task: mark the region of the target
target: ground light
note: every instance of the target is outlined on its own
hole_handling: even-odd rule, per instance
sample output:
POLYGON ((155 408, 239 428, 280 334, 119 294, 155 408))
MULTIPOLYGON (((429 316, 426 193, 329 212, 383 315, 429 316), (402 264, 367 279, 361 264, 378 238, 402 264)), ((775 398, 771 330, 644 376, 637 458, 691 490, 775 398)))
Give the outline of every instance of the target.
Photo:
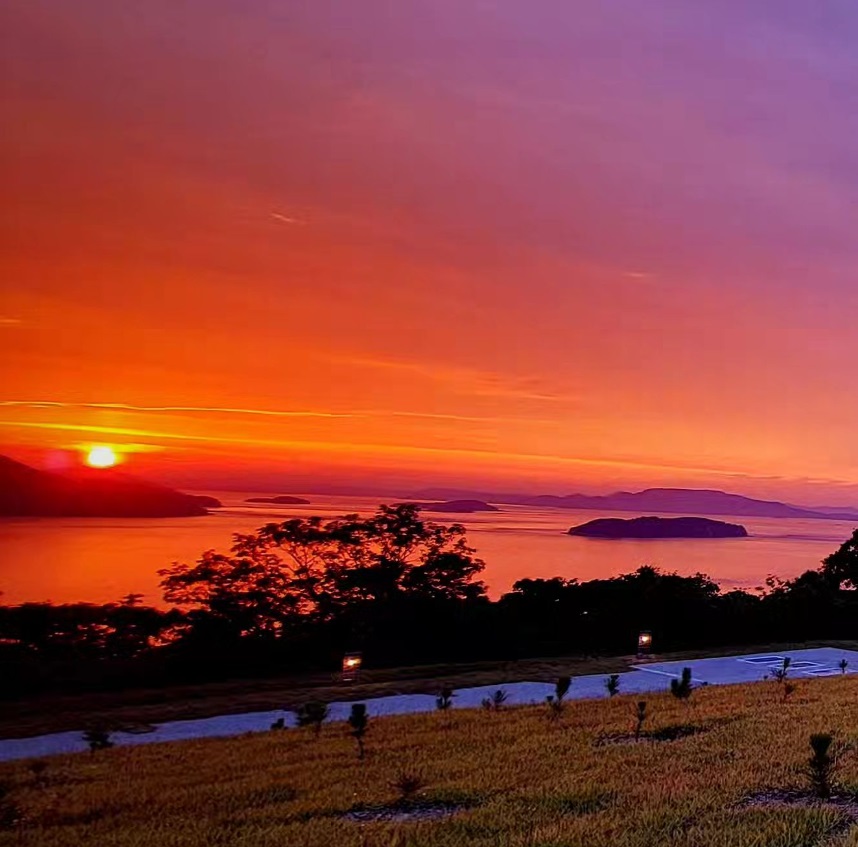
POLYGON ((352 682, 357 679, 362 663, 362 654, 359 652, 351 652, 344 655, 342 666, 342 680, 345 682, 352 682))

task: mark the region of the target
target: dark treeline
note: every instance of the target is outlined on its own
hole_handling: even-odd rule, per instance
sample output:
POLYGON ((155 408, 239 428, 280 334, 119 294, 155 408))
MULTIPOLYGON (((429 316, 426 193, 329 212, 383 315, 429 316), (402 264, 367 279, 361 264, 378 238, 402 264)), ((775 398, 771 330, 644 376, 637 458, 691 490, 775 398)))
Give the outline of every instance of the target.
POLYGON ((459 525, 445 526, 423 520, 417 505, 382 507, 370 519, 352 515, 328 522, 314 517, 267 525, 254 534, 237 535, 230 554, 207 551, 194 565, 177 565, 160 572, 167 610, 144 606, 138 594, 109 605, 32 603, 0 607, 0 672, 2 697, 17 697, 48 691, 102 690, 336 669, 345 651, 362 650, 368 667, 558 655, 605 655, 632 653, 640 629, 652 630, 656 651, 813 639, 858 638, 858 533, 815 569, 787 582, 771 578, 762 590, 720 592, 718 585, 704 575, 683 577, 647 566, 618 577, 580 582, 574 579, 523 579, 497 601, 489 600, 479 576, 484 566, 459 525))

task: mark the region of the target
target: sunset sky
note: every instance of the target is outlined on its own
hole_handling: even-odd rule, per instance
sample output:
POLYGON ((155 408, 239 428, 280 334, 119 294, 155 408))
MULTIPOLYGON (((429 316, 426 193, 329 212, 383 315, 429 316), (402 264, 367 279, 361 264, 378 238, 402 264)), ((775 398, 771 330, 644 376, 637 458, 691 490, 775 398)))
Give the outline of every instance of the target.
POLYGON ((719 488, 801 501, 858 503, 858 11, 853 0, 607 0, 601 3, 566 0, 145 0, 7 0, 0 11, 3 187, 0 287, 0 452, 37 463, 94 442, 125 447, 128 471, 184 485, 249 484, 308 490, 312 483, 407 487, 433 484, 558 493, 668 484, 719 488))

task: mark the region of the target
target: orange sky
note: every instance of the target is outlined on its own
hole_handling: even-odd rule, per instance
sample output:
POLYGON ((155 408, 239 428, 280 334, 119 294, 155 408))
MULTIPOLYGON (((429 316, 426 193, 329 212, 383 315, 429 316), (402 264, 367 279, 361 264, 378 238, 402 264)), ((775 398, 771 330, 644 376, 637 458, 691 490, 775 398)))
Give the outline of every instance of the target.
POLYGON ((327 3, 12 0, 2 14, 2 266, 0 270, 0 442, 11 455, 38 462, 53 450, 94 442, 131 445, 135 470, 182 484, 246 478, 256 484, 312 479, 385 485, 447 484, 555 492, 660 484, 702 485, 817 502, 858 500, 856 358, 856 111, 850 102, 858 13, 823 16, 798 3, 701 4, 695 13, 677 2, 596 4, 491 2, 327 3))

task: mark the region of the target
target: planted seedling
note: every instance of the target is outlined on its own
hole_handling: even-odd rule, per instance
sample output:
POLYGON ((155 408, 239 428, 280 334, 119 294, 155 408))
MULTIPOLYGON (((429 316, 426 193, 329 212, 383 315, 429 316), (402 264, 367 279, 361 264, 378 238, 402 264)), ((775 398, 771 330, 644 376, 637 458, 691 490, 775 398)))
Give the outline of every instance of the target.
POLYGON ((605 680, 605 687, 610 697, 612 698, 618 694, 620 689, 620 679, 619 674, 612 674, 605 680))
POLYGON ((837 764, 837 755, 832 751, 833 735, 829 733, 817 733, 810 736, 810 744, 812 753, 807 766, 807 773, 813 793, 820 799, 829 799, 831 795, 834 774, 837 764))
POLYGON ((555 684, 555 694, 546 697, 546 702, 549 708, 549 713, 552 719, 556 719, 560 717, 563 711, 564 705, 564 699, 569 690, 571 683, 571 678, 567 676, 563 676, 558 678, 555 684))
POLYGON ((691 668, 686 667, 682 670, 680 678, 671 679, 670 689, 673 696, 680 701, 685 701, 689 699, 693 691, 692 674, 691 668))
POLYGON ((91 753, 101 750, 108 749, 114 746, 114 742, 112 741, 110 731, 102 727, 92 727, 83 733, 83 739, 89 747, 91 753))
POLYGON ((452 689, 444 687, 436 698, 436 708, 440 711, 446 711, 452 708, 453 703, 452 702, 455 695, 452 689))
POLYGON ((368 728, 368 717, 366 704, 360 703, 356 703, 351 706, 351 711, 348 720, 351 729, 350 733, 356 741, 358 749, 358 758, 363 760, 365 752, 363 739, 368 728))
POLYGON ((641 736, 644 724, 647 718, 647 705, 645 701, 638 701, 635 710, 635 725, 634 736, 636 741, 639 741, 641 736))
POLYGON ((421 774, 414 772, 403 772, 398 775, 396 780, 391 783, 391 787, 397 791, 399 796, 396 802, 399 805, 407 805, 412 802, 415 796, 426 787, 426 782, 421 774))
POLYGON ((329 716, 329 707, 325 703, 318 701, 311 701, 299 707, 296 713, 296 719, 299 727, 313 727, 314 733, 317 738, 319 737, 323 724, 329 716))

